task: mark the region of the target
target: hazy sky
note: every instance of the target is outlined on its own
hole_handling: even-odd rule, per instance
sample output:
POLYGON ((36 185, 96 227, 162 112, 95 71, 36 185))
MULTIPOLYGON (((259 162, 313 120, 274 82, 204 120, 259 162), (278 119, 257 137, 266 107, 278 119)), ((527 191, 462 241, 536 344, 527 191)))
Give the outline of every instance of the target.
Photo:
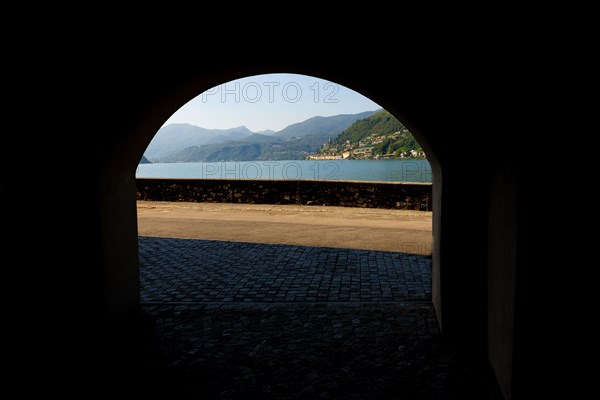
POLYGON ((164 124, 179 123, 187 123, 210 129, 226 129, 243 125, 255 132, 269 129, 277 131, 291 124, 303 121, 314 116, 330 116, 340 114, 350 114, 375 110, 381 107, 369 99, 352 90, 341 85, 313 77, 294 74, 266 74, 253 76, 225 83, 206 91, 187 103, 170 117, 164 124))

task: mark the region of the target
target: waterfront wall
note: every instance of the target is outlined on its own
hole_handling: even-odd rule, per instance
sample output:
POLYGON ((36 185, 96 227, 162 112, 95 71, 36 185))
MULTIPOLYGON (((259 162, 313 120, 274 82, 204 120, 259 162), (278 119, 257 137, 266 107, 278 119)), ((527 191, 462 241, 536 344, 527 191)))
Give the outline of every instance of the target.
POLYGON ((431 183, 405 183, 346 181, 327 181, 307 180, 303 181, 283 180, 233 180, 211 179, 168 179, 144 178, 137 180, 137 199, 151 201, 212 202, 229 203, 308 205, 398 209, 431 211, 432 187, 431 183))

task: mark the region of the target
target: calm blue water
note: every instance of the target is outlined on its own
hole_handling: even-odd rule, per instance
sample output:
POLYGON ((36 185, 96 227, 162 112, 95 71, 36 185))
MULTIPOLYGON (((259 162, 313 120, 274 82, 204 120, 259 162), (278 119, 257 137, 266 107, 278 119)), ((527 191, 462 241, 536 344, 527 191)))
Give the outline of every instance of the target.
POLYGON ((136 172, 136 178, 183 178, 257 180, 281 179, 300 180, 348 180, 371 181, 404 182, 431 182, 431 167, 427 160, 324 160, 314 161, 295 160, 291 161, 264 161, 197 163, 174 163, 140 164, 136 172))

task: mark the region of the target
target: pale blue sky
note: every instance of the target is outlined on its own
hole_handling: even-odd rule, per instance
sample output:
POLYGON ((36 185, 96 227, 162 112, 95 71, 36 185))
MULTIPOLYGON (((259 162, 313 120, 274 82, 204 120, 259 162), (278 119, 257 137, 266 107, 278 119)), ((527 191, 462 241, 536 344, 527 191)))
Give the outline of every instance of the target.
POLYGON ((244 125, 254 132, 270 129, 278 131, 291 124, 303 121, 314 116, 329 116, 341 114, 351 114, 379 109, 379 105, 356 92, 341 85, 313 77, 294 74, 267 74, 253 76, 225 83, 209 90, 189 101, 169 118, 164 124, 179 123, 187 123, 210 129, 225 129, 244 125))

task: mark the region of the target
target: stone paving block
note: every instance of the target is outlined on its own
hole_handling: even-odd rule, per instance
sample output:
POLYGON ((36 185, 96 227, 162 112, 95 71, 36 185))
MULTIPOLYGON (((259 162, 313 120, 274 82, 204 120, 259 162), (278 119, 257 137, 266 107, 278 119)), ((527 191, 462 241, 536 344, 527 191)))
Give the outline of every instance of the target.
POLYGON ((492 399, 492 386, 482 368, 472 368, 462 365, 451 349, 444 347, 431 304, 431 258, 400 253, 345 249, 141 237, 139 241, 141 298, 143 315, 151 324, 152 356, 143 365, 148 376, 146 398, 154 398, 369 399, 448 399, 453 398, 492 399))
POLYGON ((143 302, 186 301, 214 301, 228 299, 247 302, 286 297, 291 289, 301 289, 295 294, 296 301, 320 301, 330 299, 338 301, 429 301, 431 294, 430 257, 401 253, 361 250, 214 241, 142 237, 139 241, 142 296, 143 302), (265 297, 260 290, 268 290, 265 297))
POLYGON ((336 303, 298 303, 267 305, 249 302, 218 306, 204 305, 143 305, 143 315, 153 322, 151 335, 155 353, 161 355, 145 364, 146 369, 159 371, 146 383, 152 393, 164 392, 177 399, 178 391, 188 394, 198 389, 197 395, 184 398, 223 398, 225 392, 229 398, 293 399, 312 399, 321 397, 335 399, 449 399, 454 398, 477 399, 492 399, 492 386, 482 369, 470 367, 460 361, 441 339, 431 305, 419 303, 370 304, 336 303), (172 382, 164 376, 177 376, 172 382))

